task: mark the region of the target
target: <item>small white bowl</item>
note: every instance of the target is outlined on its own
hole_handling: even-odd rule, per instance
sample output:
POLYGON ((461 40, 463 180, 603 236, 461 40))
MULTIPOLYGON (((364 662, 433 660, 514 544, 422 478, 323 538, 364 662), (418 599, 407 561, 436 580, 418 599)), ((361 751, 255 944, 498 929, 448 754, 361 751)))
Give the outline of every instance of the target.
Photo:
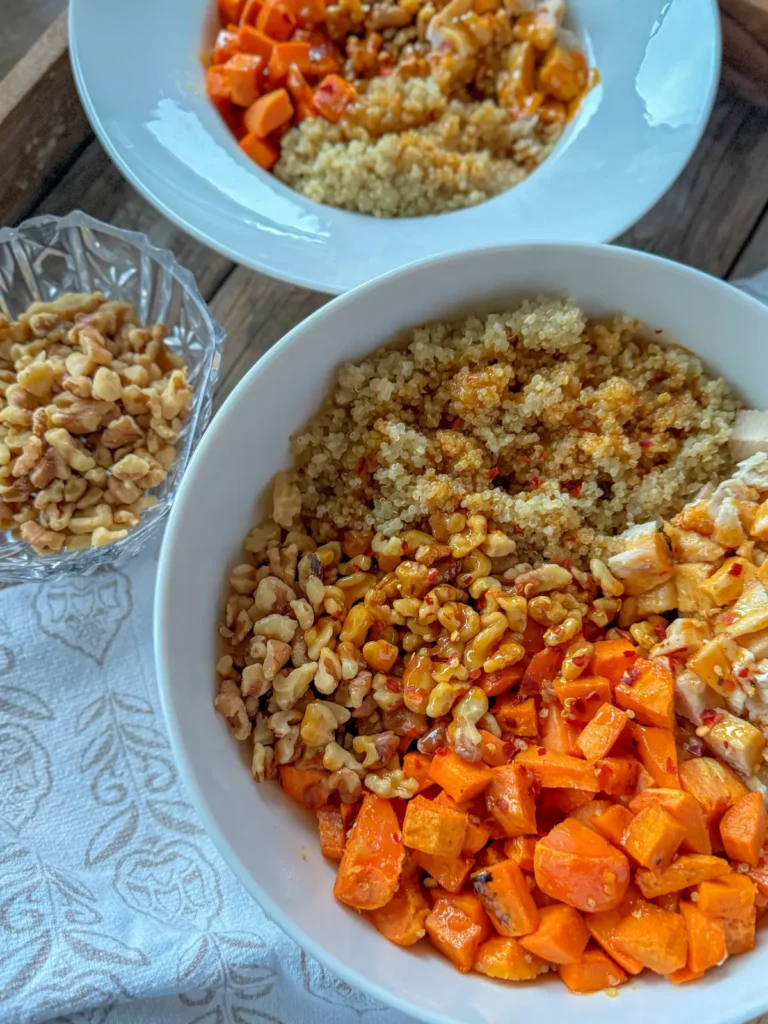
POLYGON ((737 958, 693 984, 677 987, 659 978, 645 976, 623 987, 614 1001, 603 994, 575 999, 559 981, 510 986, 475 975, 461 976, 425 942, 416 950, 403 950, 385 941, 365 918, 336 902, 332 894, 334 866, 321 857, 314 817, 296 807, 274 783, 256 786, 226 725, 213 709, 217 633, 226 569, 236 563, 241 544, 275 473, 289 464, 289 437, 315 411, 331 384, 336 367, 345 360, 357 360, 411 326, 472 311, 503 311, 517 298, 543 293, 574 296, 590 315, 626 312, 665 332, 698 355, 755 407, 768 408, 766 361, 768 310, 755 300, 700 272, 647 255, 611 247, 564 244, 512 247, 445 257, 413 266, 362 287, 324 307, 278 343, 237 386, 198 447, 174 504, 163 547, 156 594, 155 643, 161 693, 181 774, 215 843, 249 892, 290 936, 348 983, 418 1019, 441 1024, 500 1024, 509 1022, 566 1020, 573 1024, 641 1024, 693 1019, 698 1024, 738 1024, 768 1009, 766 948, 737 958))
POLYGON ((436 216, 395 220, 370 217, 320 205, 302 196, 253 164, 242 152, 205 94, 202 52, 213 28, 214 0, 132 0, 128 3, 106 3, 102 0, 70 0, 70 46, 75 77, 89 119, 117 166, 150 202, 196 238, 239 263, 302 286, 336 294, 412 261, 444 253, 524 241, 609 241, 642 216, 673 183, 694 150, 709 116, 719 75, 720 57, 719 23, 716 0, 568 0, 570 20, 602 78, 548 160, 520 185, 477 207, 436 216))

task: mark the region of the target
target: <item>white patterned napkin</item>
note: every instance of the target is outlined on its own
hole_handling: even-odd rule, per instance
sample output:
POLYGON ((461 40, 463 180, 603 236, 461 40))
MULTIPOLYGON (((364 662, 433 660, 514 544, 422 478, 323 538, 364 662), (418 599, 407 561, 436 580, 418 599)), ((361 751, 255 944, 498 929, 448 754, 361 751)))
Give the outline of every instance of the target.
POLYGON ((52 584, 13 586, 0 590, 0 1023, 5 1024, 57 1020, 59 1024, 323 1024, 368 1021, 372 1024, 409 1024, 406 1019, 352 990, 305 955, 266 916, 232 876, 201 827, 179 781, 160 708, 152 657, 152 607, 158 550, 134 560, 125 571, 106 568, 92 577, 52 584))

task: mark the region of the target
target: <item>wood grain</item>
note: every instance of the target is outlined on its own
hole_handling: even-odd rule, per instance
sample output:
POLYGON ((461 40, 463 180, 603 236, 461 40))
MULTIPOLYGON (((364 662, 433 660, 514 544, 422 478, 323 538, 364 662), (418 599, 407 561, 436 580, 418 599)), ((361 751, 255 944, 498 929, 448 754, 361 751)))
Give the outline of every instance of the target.
POLYGON ((23 218, 49 189, 91 137, 91 131, 79 102, 70 69, 67 48, 66 12, 62 14, 0 83, 0 223, 13 223, 23 218))
POLYGON ((718 276, 725 276, 737 259, 744 244, 768 204, 768 112, 760 111, 739 95, 732 86, 725 84, 720 88, 709 125, 690 163, 676 183, 651 212, 617 241, 621 244, 659 254, 697 267, 718 276))

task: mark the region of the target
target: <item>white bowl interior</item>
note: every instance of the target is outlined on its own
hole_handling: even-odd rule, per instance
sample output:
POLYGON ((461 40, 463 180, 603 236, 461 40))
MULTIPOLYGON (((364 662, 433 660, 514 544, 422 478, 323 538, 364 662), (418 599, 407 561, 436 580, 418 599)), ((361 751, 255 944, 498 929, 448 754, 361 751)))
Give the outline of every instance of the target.
POLYGON ((215 841, 248 890, 287 932, 348 982, 424 1020, 472 1024, 565 1018, 577 1024, 603 1024, 620 1014, 624 1022, 669 1021, 682 1013, 701 1024, 743 1021, 768 1008, 765 949, 736 960, 696 984, 680 987, 646 977, 623 988, 615 1001, 601 995, 576 999, 558 982, 507 987, 475 975, 461 976, 426 945, 418 951, 403 951, 385 941, 362 916, 339 905, 332 896, 334 869, 319 853, 314 818, 295 807, 274 784, 255 785, 223 720, 213 710, 216 629, 226 568, 236 562, 242 540, 274 473, 288 463, 288 438, 318 406, 340 362, 361 357, 410 326, 473 309, 502 311, 516 298, 544 293, 575 296, 590 315, 625 311, 660 329, 701 356, 712 370, 726 377, 749 404, 768 409, 768 376, 765 372, 768 310, 725 284, 691 270, 639 253, 599 246, 525 246, 447 257, 393 274, 327 305, 276 345, 238 386, 216 418, 195 455, 173 509, 163 549, 156 602, 156 649, 163 699, 182 772, 215 841))
POLYGON ((572 20, 602 76, 553 154, 522 184, 472 209, 423 218, 379 219, 323 206, 300 195, 257 167, 244 155, 205 94, 202 54, 206 26, 210 27, 214 0, 136 0, 127 3, 106 3, 102 0, 71 0, 70 39, 75 77, 89 118, 119 168, 149 200, 191 234, 239 262, 309 288, 338 294, 410 261, 476 246, 525 241, 607 241, 622 232, 656 202, 685 166, 709 117, 721 60, 716 0, 567 0, 572 20), (120 47, 104 46, 104 39, 120 39, 120 47))

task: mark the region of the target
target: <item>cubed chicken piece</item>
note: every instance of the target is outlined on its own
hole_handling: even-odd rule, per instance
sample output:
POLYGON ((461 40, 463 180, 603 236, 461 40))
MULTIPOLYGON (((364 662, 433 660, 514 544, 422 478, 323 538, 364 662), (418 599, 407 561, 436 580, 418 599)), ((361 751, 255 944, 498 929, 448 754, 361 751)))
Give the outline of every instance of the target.
MULTIPOLYGON (((712 538, 718 543, 729 549, 735 549, 746 540, 747 536, 742 525, 737 500, 731 496, 727 496, 720 501, 715 514, 712 538)), ((711 504, 717 505, 717 495, 712 500, 711 504)))
POLYGON ((711 629, 705 621, 694 617, 679 617, 667 626, 665 638, 653 647, 650 653, 650 658, 665 657, 676 654, 688 658, 698 651, 711 637, 711 629))
POLYGON ((702 712, 723 707, 723 698, 692 671, 684 669, 675 677, 675 712, 698 726, 702 724, 702 712))
POLYGON ((684 530, 670 524, 665 524, 665 533, 671 545, 673 557, 676 563, 720 563, 726 555, 726 549, 710 538, 693 530, 684 530))
POLYGON ((684 507, 672 520, 674 526, 685 531, 692 531, 707 536, 712 534, 714 527, 714 521, 710 507, 710 499, 702 497, 684 507))
POLYGON ((722 719, 713 724, 704 739, 711 750, 737 772, 745 776, 751 776, 762 762, 762 753, 765 746, 765 741, 760 730, 750 723, 731 714, 727 710, 719 713, 722 719))
POLYGON ((743 410, 738 412, 732 430, 729 443, 730 453, 733 459, 739 462, 748 459, 758 453, 768 454, 768 412, 753 410, 743 410))
POLYGON ((746 650, 750 652, 757 662, 763 659, 768 659, 768 629, 764 629, 759 632, 744 636, 740 638, 740 643, 746 650))
POLYGON ((754 633, 768 628, 768 593, 760 580, 755 578, 748 581, 745 585, 741 595, 727 613, 727 632, 733 637, 739 637, 754 633))
POLYGON ((677 589, 678 610, 683 615, 693 614, 706 615, 713 610, 715 606, 711 597, 702 589, 702 585, 713 572, 714 566, 706 562, 693 562, 674 566, 673 577, 677 589))
POLYGON ((743 592, 745 584, 751 579, 755 578, 757 571, 753 565, 745 559, 737 557, 727 559, 719 569, 701 584, 701 588, 717 606, 721 607, 735 603, 743 592))
POLYGON ((759 540, 764 540, 768 539, 768 499, 759 505, 753 520, 750 531, 751 535, 759 540))
POLYGON ((708 642, 687 661, 687 668, 694 673, 713 689, 722 694, 727 691, 723 680, 730 679, 732 667, 726 651, 726 636, 717 636, 708 642))
POLYGON ((759 452, 739 463, 734 478, 745 485, 761 491, 768 491, 768 456, 763 452, 759 452))
POLYGON ((623 549, 608 560, 609 570, 623 583, 626 596, 638 596, 656 588, 671 578, 673 569, 672 558, 664 536, 653 522, 630 528, 619 538, 623 543, 623 549))

